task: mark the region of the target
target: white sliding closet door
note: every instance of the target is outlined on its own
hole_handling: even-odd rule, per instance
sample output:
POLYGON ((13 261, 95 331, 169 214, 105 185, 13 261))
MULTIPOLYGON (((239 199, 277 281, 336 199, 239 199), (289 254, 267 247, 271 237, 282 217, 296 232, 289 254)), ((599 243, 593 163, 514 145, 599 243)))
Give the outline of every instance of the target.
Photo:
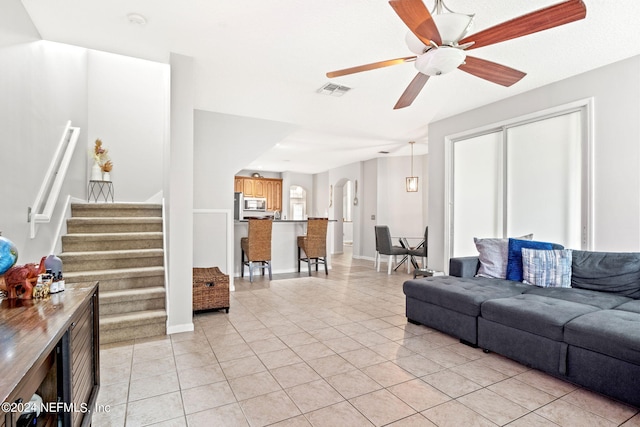
POLYGON ((583 247, 583 228, 586 221, 587 206, 584 185, 587 180, 584 171, 585 157, 584 110, 575 110, 548 117, 503 126, 492 132, 453 141, 452 154, 453 159, 450 255, 454 257, 476 255, 477 251, 473 242, 473 237, 508 237, 534 233, 534 239, 559 243, 568 248, 579 249, 583 247))
POLYGON ((582 160, 581 149, 582 144, 580 111, 575 112, 513 127, 507 129, 507 154, 506 158, 507 174, 506 183, 507 235, 512 236, 534 233, 534 239, 562 243, 565 247, 577 249, 581 247, 581 226, 582 222, 581 195, 582 160))
POLYGON ((454 256, 469 256, 477 254, 473 240, 474 236, 502 236, 503 220, 503 203, 502 190, 503 186, 502 171, 503 158, 502 139, 503 131, 494 132, 455 142, 454 147, 454 181, 455 185, 454 194, 453 250, 454 256))

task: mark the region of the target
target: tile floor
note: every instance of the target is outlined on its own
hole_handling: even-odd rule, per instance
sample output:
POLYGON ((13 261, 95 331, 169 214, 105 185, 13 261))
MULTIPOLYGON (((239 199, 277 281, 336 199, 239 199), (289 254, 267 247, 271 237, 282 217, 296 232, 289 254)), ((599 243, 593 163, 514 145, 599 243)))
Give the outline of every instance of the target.
POLYGON ((406 323, 402 282, 411 276, 401 269, 389 276, 384 272, 376 273, 370 261, 354 260, 347 254, 334 257, 329 276, 280 276, 279 280, 236 281, 236 292, 231 293, 231 313, 218 312, 196 315, 194 332, 103 346, 101 350, 101 388, 97 404, 109 406, 109 411, 94 414, 93 426, 290 426, 498 426, 640 426, 639 410, 553 378, 502 357, 465 346, 453 338, 423 326, 406 323))

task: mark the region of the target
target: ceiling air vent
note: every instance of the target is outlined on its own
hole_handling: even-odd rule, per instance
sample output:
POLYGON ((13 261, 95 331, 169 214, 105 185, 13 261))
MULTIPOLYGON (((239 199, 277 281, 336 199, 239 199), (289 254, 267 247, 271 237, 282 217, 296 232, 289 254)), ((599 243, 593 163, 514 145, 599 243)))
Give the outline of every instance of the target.
POLYGON ((317 92, 322 94, 334 96, 341 96, 352 89, 349 87, 343 86, 331 83, 327 83, 319 89, 317 92))

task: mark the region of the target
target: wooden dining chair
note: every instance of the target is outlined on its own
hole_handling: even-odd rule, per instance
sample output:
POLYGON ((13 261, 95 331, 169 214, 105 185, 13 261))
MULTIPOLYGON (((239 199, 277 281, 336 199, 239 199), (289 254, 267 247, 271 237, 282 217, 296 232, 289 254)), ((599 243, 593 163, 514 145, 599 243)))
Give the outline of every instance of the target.
POLYGON ((318 271, 318 264, 324 264, 325 274, 328 274, 328 270, 326 258, 327 249, 326 248, 326 240, 328 224, 328 218, 309 218, 307 222, 307 231, 305 236, 298 236, 297 240, 298 250, 298 272, 301 272, 301 261, 307 263, 309 277, 311 274, 311 265, 315 264, 316 271, 318 271), (304 256, 301 255, 303 250, 304 256))
POLYGON ((253 274, 254 268, 260 268, 263 276, 264 274, 264 269, 268 269, 269 276, 269 280, 272 280, 271 252, 272 226, 272 219, 256 218, 250 218, 248 221, 248 237, 241 237, 241 277, 244 277, 244 267, 249 266, 249 272, 250 282, 253 282, 253 274))

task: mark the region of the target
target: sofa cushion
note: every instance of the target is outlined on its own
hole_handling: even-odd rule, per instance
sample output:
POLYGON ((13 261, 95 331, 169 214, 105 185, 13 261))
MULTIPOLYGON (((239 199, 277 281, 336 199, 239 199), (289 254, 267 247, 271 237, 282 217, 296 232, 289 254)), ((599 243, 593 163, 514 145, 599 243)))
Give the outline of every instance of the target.
POLYGON ((611 356, 635 364, 640 364, 640 314, 621 310, 603 310, 579 316, 565 325, 565 340, 568 344, 611 356))
POLYGON ((611 293, 627 296, 636 299, 640 299, 640 253, 623 253, 582 251, 574 250, 572 254, 572 287, 611 293))
POLYGON ((507 263, 506 280, 522 281, 523 277, 522 248, 552 250, 553 248, 552 244, 553 243, 519 239, 511 239, 510 237, 508 245, 508 259, 507 263))
POLYGON ((569 301, 532 294, 522 294, 512 297, 488 300, 482 304, 481 314, 484 319, 517 329, 525 331, 557 341, 563 341, 564 325, 578 316, 598 310, 596 307, 569 301))
POLYGON ((580 289, 564 288, 547 288, 531 287, 524 292, 530 294, 543 296, 583 304, 590 305, 600 309, 613 309, 625 303, 633 300, 624 296, 580 289))
POLYGON ((572 258, 570 249, 558 250, 540 250, 523 248, 522 251, 523 282, 529 284, 541 287, 553 287, 570 288, 571 284, 571 260, 572 258))
MULTIPOLYGON (((480 266, 477 272, 478 277, 506 279, 508 255, 508 248, 509 238, 474 238, 474 242, 479 253, 480 266)), ((529 234, 518 238, 522 240, 531 240, 534 234, 529 234)))
POLYGON ((407 297, 423 301, 471 316, 478 316, 480 312, 480 305, 485 301, 492 298, 503 298, 520 294, 531 286, 517 282, 476 277, 472 278, 462 278, 447 276, 438 276, 404 281, 403 290, 407 297))
POLYGON ((640 314, 640 300, 632 300, 630 301, 622 304, 614 308, 617 310, 620 310, 632 312, 640 314))

